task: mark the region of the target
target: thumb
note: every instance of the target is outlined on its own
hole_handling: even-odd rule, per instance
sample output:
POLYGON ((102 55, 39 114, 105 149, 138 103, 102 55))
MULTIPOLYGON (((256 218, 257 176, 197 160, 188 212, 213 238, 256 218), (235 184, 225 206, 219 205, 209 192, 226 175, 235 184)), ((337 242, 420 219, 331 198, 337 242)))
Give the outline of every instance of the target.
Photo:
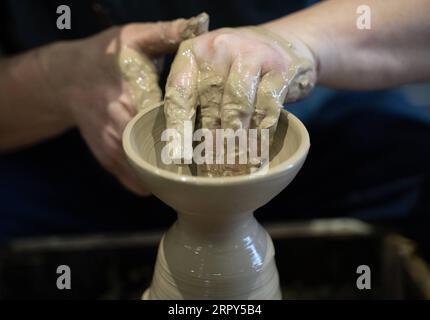
POLYGON ((209 21, 209 17, 206 13, 202 13, 197 16, 187 19, 179 19, 172 21, 165 21, 161 22, 136 24, 130 25, 126 31, 131 36, 127 39, 131 40, 130 45, 134 46, 140 51, 145 53, 150 56, 155 57, 164 54, 174 52, 182 41, 195 37, 208 31, 209 21))

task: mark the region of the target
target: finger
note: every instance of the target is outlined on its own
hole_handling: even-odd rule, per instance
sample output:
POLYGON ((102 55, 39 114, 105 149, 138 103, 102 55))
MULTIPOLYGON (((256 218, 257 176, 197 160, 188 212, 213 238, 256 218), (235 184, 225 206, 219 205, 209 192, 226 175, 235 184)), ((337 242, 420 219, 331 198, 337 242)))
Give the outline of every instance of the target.
MULTIPOLYGON (((207 52, 200 52, 200 55, 205 57, 205 61, 199 62, 199 71, 198 90, 200 110, 198 121, 202 128, 211 130, 213 138, 215 135, 215 130, 221 128, 221 106, 225 81, 227 79, 230 66, 230 58, 223 48, 218 48, 214 54, 210 54, 207 50, 210 46, 200 41, 201 46, 207 52)), ((223 168, 215 164, 216 160, 212 149, 206 150, 205 156, 213 160, 213 164, 206 164, 197 166, 198 174, 201 176, 209 175, 210 176, 216 175, 223 168)), ((212 142, 216 145, 216 141, 212 142)), ((198 55, 198 50, 195 51, 198 55)))
POLYGON ((160 102, 162 94, 158 84, 158 74, 155 66, 147 56, 131 48, 123 48, 120 53, 119 60, 119 65, 123 78, 127 85, 128 93, 133 104, 138 111, 154 105, 160 102))
POLYGON ((251 60, 249 57, 238 57, 232 64, 228 78, 224 88, 221 115, 221 120, 222 128, 226 128, 236 130, 249 128, 250 122, 254 107, 254 102, 261 72, 260 64, 256 61, 251 60))
MULTIPOLYGON (((176 129, 180 136, 184 138, 184 121, 191 121, 192 128, 194 129, 198 91, 197 93, 198 71, 198 67, 192 49, 192 43, 189 41, 185 41, 181 45, 173 63, 171 69, 167 82, 164 104, 164 108, 167 128, 172 129, 176 129)), ((173 146, 173 150, 169 150, 175 159, 182 159, 182 146, 169 144, 169 146, 173 146)))
POLYGON ((208 31, 209 17, 206 13, 201 13, 200 15, 187 19, 179 19, 172 21, 159 22, 155 23, 135 24, 130 25, 125 29, 126 34, 139 49, 153 57, 168 53, 174 52, 182 41, 195 37, 208 31))
POLYGON ((223 97, 224 87, 230 68, 230 56, 221 48, 212 56, 206 59, 206 61, 199 63, 199 71, 198 90, 200 109, 200 119, 202 128, 215 129, 221 128, 221 106, 223 97))
POLYGON ((288 93, 286 98, 286 102, 294 102, 308 95, 313 88, 315 84, 316 80, 315 71, 313 70, 309 61, 302 60, 301 62, 298 62, 293 71, 289 76, 290 82, 289 80, 288 93))
POLYGON ((288 81, 288 77, 284 72, 276 71, 270 71, 262 77, 261 81, 258 87, 256 100, 255 109, 252 119, 251 127, 261 129, 269 129, 270 145, 272 142, 277 126, 281 110, 288 91, 287 87, 288 81))
MULTIPOLYGON (((221 113, 221 123, 223 129, 231 129, 235 131, 242 129, 249 129, 251 117, 254 109, 254 102, 261 71, 260 64, 257 60, 252 60, 248 57, 243 57, 239 56, 234 61, 231 67, 227 81, 225 85, 224 90, 221 113)), ((241 162, 244 155, 248 152, 235 143, 234 154, 227 148, 226 158, 228 163, 223 166, 222 172, 223 176, 247 174, 248 170, 247 165, 241 162), (230 159, 234 159, 234 163, 230 163, 230 159)))
POLYGON ((100 136, 96 138, 84 130, 81 131, 82 134, 95 157, 102 166, 105 169, 115 177, 124 185, 136 194, 144 196, 149 194, 139 183, 132 170, 127 168, 129 165, 125 158, 126 158, 125 154, 121 146, 121 141, 116 132, 111 126, 106 129, 99 132, 100 136))
POLYGON ((136 194, 144 196, 149 194, 140 184, 133 170, 127 161, 125 153, 122 147, 122 134, 129 121, 131 120, 132 116, 122 103, 117 102, 109 105, 108 112, 113 129, 110 135, 110 149, 119 155, 114 158, 112 173, 116 176, 121 183, 136 194))
POLYGON ((180 41, 191 39, 207 32, 208 32, 209 26, 209 15, 204 12, 198 15, 187 20, 186 19, 180 34, 180 41))
POLYGON ((117 132, 118 137, 121 138, 124 130, 128 123, 132 118, 133 116, 123 103, 116 101, 117 102, 110 103, 107 108, 107 112, 109 120, 113 127, 115 132, 117 132))
POLYGON ((127 85, 130 97, 134 105, 138 111, 157 105, 161 100, 162 92, 158 85, 158 73, 155 65, 148 55, 154 58, 165 53, 172 52, 177 49, 179 43, 184 40, 194 37, 208 31, 209 16, 205 13, 201 14, 188 20, 180 19, 174 21, 153 23, 149 24, 133 24, 126 27, 124 31, 126 40, 133 45, 126 47, 121 50, 119 60, 120 68, 127 85))
POLYGON ((101 152, 97 156, 101 158, 100 161, 105 168, 118 179, 119 182, 138 195, 144 196, 149 195, 149 192, 141 185, 139 181, 127 160, 125 153, 122 147, 122 141, 121 136, 115 128, 109 126, 109 129, 105 131, 105 135, 103 139, 106 149, 101 152))
POLYGON ((116 170, 113 172, 121 184, 122 184, 131 191, 136 194, 140 196, 149 196, 150 194, 141 184, 134 172, 126 160, 124 155, 122 155, 117 164, 116 170))

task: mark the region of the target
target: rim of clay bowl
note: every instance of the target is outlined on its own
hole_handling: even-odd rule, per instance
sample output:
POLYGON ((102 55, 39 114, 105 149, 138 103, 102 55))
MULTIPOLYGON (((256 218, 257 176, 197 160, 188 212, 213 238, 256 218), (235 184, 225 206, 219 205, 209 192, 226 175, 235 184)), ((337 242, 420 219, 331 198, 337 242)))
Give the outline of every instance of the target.
POLYGON ((286 113, 289 121, 294 122, 299 131, 299 134, 303 140, 296 151, 285 161, 272 168, 264 175, 253 174, 229 177, 208 177, 181 175, 157 167, 142 159, 131 144, 131 134, 135 125, 144 115, 157 108, 163 107, 162 102, 139 112, 127 125, 123 135, 123 147, 127 157, 137 166, 152 174, 162 178, 188 184, 205 185, 224 185, 238 184, 246 182, 255 182, 277 177, 283 174, 298 165, 302 159, 306 157, 310 147, 310 139, 308 131, 302 122, 295 116, 291 113, 283 109, 281 112, 286 113))

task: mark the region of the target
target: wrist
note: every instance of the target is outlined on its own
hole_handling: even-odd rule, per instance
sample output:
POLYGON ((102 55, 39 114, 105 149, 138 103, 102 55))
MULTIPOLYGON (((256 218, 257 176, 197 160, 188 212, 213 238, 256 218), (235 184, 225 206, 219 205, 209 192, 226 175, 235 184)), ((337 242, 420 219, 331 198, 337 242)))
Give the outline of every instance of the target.
POLYGON ((276 22, 266 24, 261 27, 275 42, 280 47, 281 47, 290 60, 288 70, 288 93, 286 98, 286 102, 294 102, 307 96, 311 91, 317 82, 318 78, 318 59, 309 45, 296 33, 291 31, 282 24, 282 29, 276 22))
POLYGON ((262 27, 266 29, 292 44, 292 46, 298 54, 307 59, 313 64, 313 71, 315 79, 315 82, 319 82, 321 75, 321 68, 320 45, 317 37, 313 36, 313 33, 310 28, 299 25, 293 21, 290 22, 288 17, 270 22, 262 25, 262 27))
POLYGON ((71 51, 72 48, 67 43, 61 42, 37 49, 34 51, 35 61, 37 71, 41 78, 40 87, 43 97, 45 97, 47 110, 55 118, 59 125, 62 125, 66 129, 73 127, 75 123, 71 106, 71 98, 69 93, 70 85, 74 82, 69 77, 71 73, 64 69, 78 59, 71 51), (73 57, 73 61, 66 61, 68 57, 73 57))

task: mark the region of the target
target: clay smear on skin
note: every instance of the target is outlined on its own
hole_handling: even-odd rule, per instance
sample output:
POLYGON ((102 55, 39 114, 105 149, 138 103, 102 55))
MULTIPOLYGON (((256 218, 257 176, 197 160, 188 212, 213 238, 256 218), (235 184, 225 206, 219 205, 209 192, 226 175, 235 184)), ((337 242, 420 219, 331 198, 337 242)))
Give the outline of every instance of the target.
MULTIPOLYGON (((197 127, 210 128, 214 134, 216 129, 224 128, 237 129, 257 128, 270 130, 270 145, 272 144, 279 118, 280 110, 288 92, 287 101, 295 101, 306 95, 314 85, 314 62, 310 59, 300 58, 294 45, 261 28, 248 28, 250 30, 273 40, 275 44, 280 46, 292 60, 290 68, 287 72, 269 72, 260 79, 260 74, 256 76, 245 72, 229 75, 236 78, 234 82, 239 84, 229 96, 239 98, 229 102, 236 106, 228 117, 224 117, 224 121, 221 125, 220 104, 222 99, 219 95, 224 89, 225 82, 213 69, 210 65, 191 66, 196 63, 191 47, 184 43, 173 67, 179 70, 190 69, 189 77, 197 77, 198 88, 192 88, 188 91, 182 90, 180 86, 168 86, 172 89, 167 92, 165 102, 166 128, 176 128, 183 137, 181 130, 183 121, 197 122, 197 127), (199 109, 200 113, 196 121, 196 104, 204 105, 204 109, 199 109), (197 74, 193 74, 192 68, 196 70, 197 74), (251 102, 255 99, 255 105, 251 102), (198 98, 196 92, 200 93, 198 98)), ((159 103, 161 99, 161 91, 158 85, 158 78, 157 69, 154 64, 147 56, 129 48, 125 48, 120 52, 119 64, 122 75, 127 84, 131 100, 139 111, 159 103)), ((233 176, 247 174, 257 166, 253 165, 232 164, 208 164, 198 166, 199 175, 215 177, 222 176, 233 176)), ((187 21, 181 36, 182 39, 190 39, 206 31, 208 27, 208 17, 205 13, 187 21)), ((226 151, 226 144, 218 142, 214 139, 214 146, 224 145, 226 151)), ((238 147, 235 156, 241 158, 238 147)), ((183 154, 178 150, 173 150, 173 154, 183 154)), ((186 83, 188 79, 181 79, 182 83, 186 83)), ((257 145, 262 144, 258 137, 257 145)))
MULTIPOLYGON (((120 52, 118 62, 120 72, 126 84, 129 96, 133 104, 140 110, 160 104, 162 100, 162 94, 158 84, 159 77, 155 62, 146 55, 128 47, 123 47, 120 52)), ((184 29, 180 33, 180 37, 181 41, 195 37, 207 31, 208 28, 209 18, 205 12, 188 20, 183 19, 177 23, 183 24, 179 27, 184 29)), ((162 38, 163 42, 170 44, 178 43, 177 39, 162 38)), ((166 34, 162 33, 163 38, 166 34)))
POLYGON ((156 68, 154 64, 147 56, 136 51, 130 48, 125 48, 120 52, 119 65, 123 78, 126 83, 129 96, 134 106, 136 106, 137 110, 142 110, 158 103, 161 99, 161 91, 158 85, 158 76, 156 68))
MULTIPOLYGON (((281 109, 288 91, 287 101, 294 101, 306 96, 313 87, 315 82, 315 64, 311 57, 302 58, 293 44, 262 28, 252 27, 247 29, 272 40, 273 44, 279 46, 291 60, 290 68, 284 72, 274 70, 262 76, 248 71, 245 66, 240 73, 232 71, 229 76, 238 85, 234 88, 225 87, 224 79, 216 73, 209 63, 198 66, 190 43, 185 43, 178 54, 171 72, 175 75, 176 70, 188 70, 181 79, 174 79, 168 86, 165 103, 166 127, 176 129, 184 137, 182 130, 184 121, 197 122, 197 127, 209 128, 215 137, 215 130, 222 128, 235 130, 252 128, 269 129, 270 133, 269 145, 272 145, 278 122, 281 109), (223 95, 231 98, 226 103, 234 107, 222 116, 220 105, 223 99, 223 95), (196 88, 181 89, 185 83, 194 83, 194 78, 198 79, 196 88), (197 104, 201 107, 196 109, 197 104)), ((251 164, 243 165, 238 164, 232 165, 211 164, 198 166, 198 174, 211 177, 244 175, 249 173, 257 167, 251 164)), ((181 146, 177 146, 171 153, 177 156, 182 154, 181 146)), ((236 145, 236 158, 239 159, 241 151, 236 145)), ((224 142, 218 142, 214 138, 214 145, 224 142)), ((256 145, 260 146, 261 142, 259 138, 256 145)))

